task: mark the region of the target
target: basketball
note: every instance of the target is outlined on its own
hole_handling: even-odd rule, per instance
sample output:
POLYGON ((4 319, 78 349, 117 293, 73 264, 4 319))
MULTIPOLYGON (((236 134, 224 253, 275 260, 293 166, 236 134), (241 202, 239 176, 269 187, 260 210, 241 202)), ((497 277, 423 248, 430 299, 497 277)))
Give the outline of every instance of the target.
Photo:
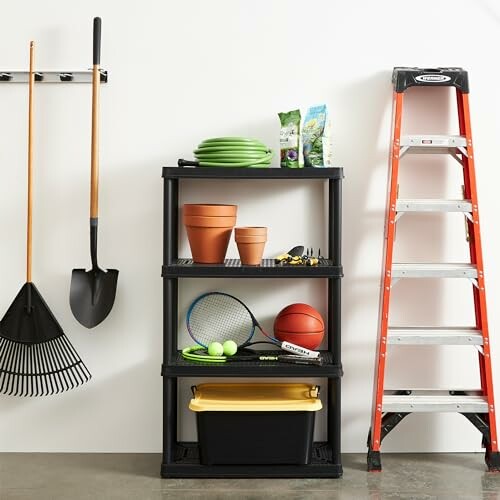
POLYGON ((320 313, 311 306, 301 303, 296 303, 288 306, 281 310, 275 319, 274 324, 274 334, 277 339, 281 341, 286 341, 311 350, 317 349, 323 340, 325 328, 323 319, 320 313))

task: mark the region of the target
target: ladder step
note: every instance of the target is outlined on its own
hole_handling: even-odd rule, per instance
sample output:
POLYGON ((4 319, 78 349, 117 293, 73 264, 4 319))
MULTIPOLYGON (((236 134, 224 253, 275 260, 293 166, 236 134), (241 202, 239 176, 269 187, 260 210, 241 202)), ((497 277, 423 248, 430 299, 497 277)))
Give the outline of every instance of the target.
POLYGON ((470 200, 455 200, 433 199, 398 199, 396 203, 396 212, 455 212, 472 213, 472 204, 470 200))
POLYGON ((436 390, 411 390, 411 395, 387 394, 384 393, 382 404, 382 411, 394 413, 401 412, 448 412, 471 413, 488 413, 488 405, 486 397, 482 395, 479 391, 466 391, 467 395, 451 395, 450 391, 436 390))
POLYGON ((467 139, 463 136, 457 135, 407 135, 401 137, 400 142, 401 149, 400 156, 407 153, 420 154, 452 154, 458 152, 455 150, 459 149, 461 153, 466 154, 467 139))
POLYGON ((462 327, 449 328, 447 327, 392 327, 388 329, 387 343, 401 345, 483 345, 483 341, 482 332, 474 328, 462 327))
POLYGON ((465 263, 394 263, 392 269, 392 278, 477 278, 478 275, 476 265, 465 263))

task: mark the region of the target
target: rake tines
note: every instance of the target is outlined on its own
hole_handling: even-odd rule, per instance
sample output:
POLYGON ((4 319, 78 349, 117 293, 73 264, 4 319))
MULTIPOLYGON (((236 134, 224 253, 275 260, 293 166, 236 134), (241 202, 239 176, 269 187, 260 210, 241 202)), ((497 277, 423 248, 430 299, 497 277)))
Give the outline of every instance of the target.
POLYGON ((64 335, 39 344, 28 344, 17 342, 0 337, 0 393, 15 396, 41 396, 55 394, 74 388, 90 380, 91 375, 87 368, 76 352, 69 340, 64 335))

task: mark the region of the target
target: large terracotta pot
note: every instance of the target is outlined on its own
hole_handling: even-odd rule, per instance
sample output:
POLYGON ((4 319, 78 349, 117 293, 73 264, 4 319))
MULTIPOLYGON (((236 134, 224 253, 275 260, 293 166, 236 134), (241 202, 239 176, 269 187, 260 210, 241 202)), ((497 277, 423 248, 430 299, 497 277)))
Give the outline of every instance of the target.
POLYGON ((235 239, 237 244, 241 262, 245 265, 261 265, 262 257, 267 237, 267 228, 263 227, 241 227, 239 228, 235 228, 235 239))
POLYGON ((196 216, 214 216, 218 217, 223 216, 236 216, 237 212, 237 205, 206 204, 183 204, 183 215, 196 216))
POLYGON ((186 226, 203 227, 226 227, 229 225, 232 229, 236 222, 236 216, 220 217, 216 217, 194 216, 187 215, 183 216, 183 221, 186 226))
POLYGON ((183 221, 186 228, 189 243, 194 263, 213 264, 223 263, 233 228, 236 223, 236 214, 237 206, 233 205, 191 205, 183 206, 183 221), (211 214, 221 214, 219 216, 211 214))

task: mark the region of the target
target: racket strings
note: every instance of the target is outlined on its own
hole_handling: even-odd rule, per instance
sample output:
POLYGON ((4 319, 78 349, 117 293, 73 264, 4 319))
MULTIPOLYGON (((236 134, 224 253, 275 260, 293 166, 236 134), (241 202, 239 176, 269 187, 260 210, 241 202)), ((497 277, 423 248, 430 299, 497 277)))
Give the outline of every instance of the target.
POLYGON ((199 344, 206 347, 212 342, 218 341, 222 343, 227 340, 233 340, 239 346, 243 344, 250 339, 253 334, 254 328, 253 322, 251 316, 245 306, 234 298, 228 295, 217 293, 212 293, 202 297, 194 303, 188 314, 187 323, 188 330, 192 338, 199 344))

